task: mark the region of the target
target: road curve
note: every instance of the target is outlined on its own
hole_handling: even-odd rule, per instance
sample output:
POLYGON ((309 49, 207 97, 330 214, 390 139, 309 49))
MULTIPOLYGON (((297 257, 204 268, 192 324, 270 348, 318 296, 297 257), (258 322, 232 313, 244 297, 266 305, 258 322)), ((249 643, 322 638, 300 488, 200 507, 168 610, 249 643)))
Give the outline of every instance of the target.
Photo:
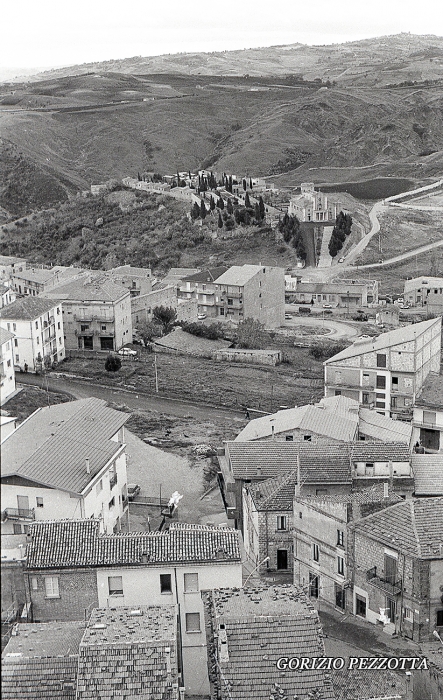
POLYGON ((429 251, 437 248, 443 246, 443 238, 442 240, 431 243, 420 247, 383 261, 382 263, 374 263, 363 265, 358 266, 358 269, 361 270, 373 268, 380 268, 388 266, 391 264, 404 260, 429 251))

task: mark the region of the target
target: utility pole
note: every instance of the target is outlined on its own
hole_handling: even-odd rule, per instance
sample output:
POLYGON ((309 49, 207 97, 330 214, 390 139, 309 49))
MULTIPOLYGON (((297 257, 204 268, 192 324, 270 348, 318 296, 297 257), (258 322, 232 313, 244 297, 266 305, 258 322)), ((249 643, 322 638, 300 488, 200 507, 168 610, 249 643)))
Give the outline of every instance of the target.
POLYGON ((154 357, 154 361, 155 379, 155 388, 157 394, 159 392, 158 383, 158 377, 157 362, 157 358, 155 353, 154 357))

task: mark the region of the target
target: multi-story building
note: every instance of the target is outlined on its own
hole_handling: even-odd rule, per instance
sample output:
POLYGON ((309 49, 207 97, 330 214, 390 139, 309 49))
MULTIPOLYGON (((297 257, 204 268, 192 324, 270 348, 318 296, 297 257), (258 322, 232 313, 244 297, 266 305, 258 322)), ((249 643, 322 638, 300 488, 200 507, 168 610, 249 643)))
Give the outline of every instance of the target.
POLYGON ((20 295, 28 295, 35 296, 53 288, 59 285, 80 277, 85 274, 84 270, 79 268, 60 266, 55 266, 51 268, 42 268, 28 267, 24 270, 15 272, 12 277, 12 285, 16 293, 20 295))
POLYGON ((357 340, 352 345, 324 362, 325 374, 325 396, 343 395, 356 400, 362 405, 394 418, 408 419, 412 418, 412 407, 422 388, 423 384, 430 372, 439 372, 441 351, 441 317, 392 330, 375 338, 357 340))
POLYGON ((0 404, 2 407, 16 390, 14 360, 14 350, 13 348, 14 334, 0 327, 0 344, 1 354, 0 377, 0 386, 1 390, 0 399, 0 404))
POLYGON ((10 280, 15 273, 20 272, 26 269, 28 260, 14 256, 8 256, 0 255, 0 281, 4 282, 10 280))
POLYGON ((269 329, 276 328, 284 324, 285 296, 284 268, 255 265, 244 265, 242 266, 233 266, 215 280, 215 303, 217 320, 229 320, 237 323, 247 318, 251 318, 257 320, 269 329))
POLYGON ((113 282, 107 278, 106 273, 91 273, 67 284, 59 286, 54 289, 41 293, 47 298, 56 298, 62 301, 63 309, 63 317, 66 349, 103 350, 119 350, 125 343, 132 342, 131 296, 129 290, 121 284, 113 282))
POLYGON ((242 568, 238 533, 230 528, 172 523, 168 531, 106 535, 99 534, 99 521, 90 520, 35 523, 30 529, 25 575, 35 621, 84 619, 86 609, 93 607, 112 608, 175 605, 179 608, 178 623, 182 652, 184 683, 188 695, 208 695, 209 687, 206 657, 206 641, 201 591, 214 589, 222 585, 239 588, 242 584, 242 568))
POLYGON ((441 587, 443 580, 443 497, 411 499, 398 503, 378 513, 364 517, 350 527, 353 538, 353 614, 374 623, 382 621, 390 625, 391 631, 419 642, 432 639, 434 632, 443 634, 443 608, 441 587))
POLYGON ((413 444, 419 442, 426 452, 443 452, 443 375, 433 372, 431 372, 426 379, 415 401, 412 421, 413 429, 412 438, 413 444))
MULTIPOLYGON (((2 444, 2 469, 1 482, 2 518, 1 535, 19 535, 25 532, 30 523, 40 520, 51 520, 61 518, 99 518, 106 533, 120 530, 122 525, 127 525, 128 508, 126 462, 123 427, 129 415, 107 407, 105 400, 90 398, 38 409, 22 423, 2 444)), ((14 547, 13 538, 9 544, 14 547)))
POLYGON ((311 599, 325 601, 342 613, 352 609, 352 598, 351 583, 353 575, 353 559, 348 532, 349 524, 366 515, 376 512, 401 501, 401 497, 393 493, 387 484, 378 484, 355 493, 304 497, 297 488, 293 504, 293 511, 291 536, 293 540, 293 568, 294 582, 307 590, 311 599))
POLYGON ((428 313, 434 313, 439 314, 443 313, 443 278, 439 277, 420 277, 404 281, 404 302, 414 307, 425 307, 428 313))
POLYGON ((205 269, 184 278, 178 288, 178 295, 179 299, 196 299, 198 307, 198 314, 205 314, 209 317, 216 317, 217 311, 215 299, 216 295, 216 287, 215 280, 228 270, 227 266, 214 268, 205 269))
POLYGON ((0 314, 0 325, 14 334, 13 346, 14 356, 14 364, 22 370, 39 371, 45 366, 49 367, 65 358, 64 327, 61 302, 55 297, 54 299, 26 296, 1 309, 0 314))
POLYGON ((122 285, 130 291, 131 298, 151 292, 152 288, 152 276, 150 268, 140 268, 129 265, 123 265, 118 267, 107 270, 106 274, 112 281, 122 285))
POLYGON ((16 300, 16 295, 13 289, 8 284, 4 284, 0 283, 1 304, 0 309, 16 300))
POLYGON ((296 303, 308 303, 315 307, 321 306, 328 304, 335 308, 345 309, 350 312, 360 307, 366 307, 370 304, 378 304, 378 281, 374 280, 348 280, 344 279, 330 282, 313 282, 301 281, 297 283, 295 290, 291 291, 291 295, 296 303))
POLYGON ((289 215, 294 215, 302 222, 330 222, 335 220, 341 208, 339 201, 332 201, 332 199, 323 193, 315 190, 314 183, 301 183, 301 194, 292 196, 289 203, 288 212, 289 215))

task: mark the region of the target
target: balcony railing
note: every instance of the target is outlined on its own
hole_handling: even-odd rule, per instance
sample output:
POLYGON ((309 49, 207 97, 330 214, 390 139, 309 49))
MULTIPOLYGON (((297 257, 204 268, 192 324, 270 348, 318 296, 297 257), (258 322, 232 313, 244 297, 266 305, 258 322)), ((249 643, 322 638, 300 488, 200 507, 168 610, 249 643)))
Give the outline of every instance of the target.
POLYGON ((369 583, 382 590, 386 593, 392 595, 400 595, 402 588, 402 579, 392 580, 391 576, 388 578, 384 578, 377 575, 377 567, 373 567, 366 572, 366 578, 369 583))
POLYGON ((35 513, 34 509, 12 508, 7 508, 2 512, 1 517, 2 522, 9 520, 35 520, 35 513))
POLYGON ((110 479, 110 489, 112 489, 117 483, 117 474, 113 474, 110 479))

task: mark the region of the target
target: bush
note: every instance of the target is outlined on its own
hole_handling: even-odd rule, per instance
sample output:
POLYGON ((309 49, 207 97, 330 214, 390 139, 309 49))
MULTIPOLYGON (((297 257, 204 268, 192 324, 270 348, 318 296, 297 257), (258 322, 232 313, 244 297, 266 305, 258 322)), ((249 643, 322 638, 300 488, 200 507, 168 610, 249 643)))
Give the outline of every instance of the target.
POLYGON ((209 325, 204 324, 195 322, 182 322, 181 324, 182 330, 191 334, 198 337, 203 337, 212 340, 216 340, 224 337, 224 329, 221 323, 213 323, 209 325))
POLYGON ((323 361, 328 359, 336 354, 340 352, 348 346, 346 343, 334 342, 336 343, 324 342, 315 342, 311 347, 309 351, 310 355, 314 357, 315 359, 323 361))
POLYGON ((111 354, 107 356, 105 363, 105 370, 109 372, 115 372, 119 370, 120 370, 122 362, 120 357, 116 355, 111 355, 111 354))

